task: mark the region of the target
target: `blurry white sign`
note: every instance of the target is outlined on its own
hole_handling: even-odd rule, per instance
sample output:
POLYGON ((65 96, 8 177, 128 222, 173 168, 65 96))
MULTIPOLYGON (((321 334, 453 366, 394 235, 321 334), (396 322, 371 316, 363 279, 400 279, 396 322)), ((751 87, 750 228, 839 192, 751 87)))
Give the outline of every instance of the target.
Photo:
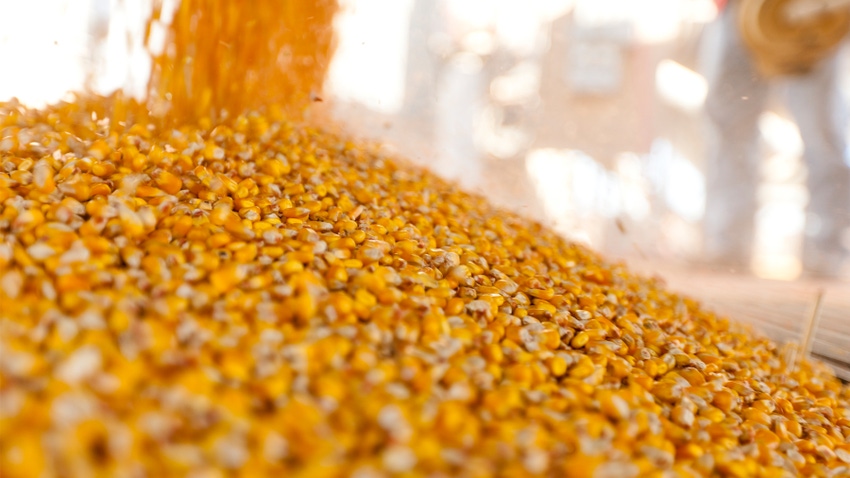
POLYGON ((572 42, 569 48, 569 60, 567 64, 567 81, 574 93, 583 94, 603 95, 616 93, 620 89, 623 73, 623 53, 621 47, 614 43, 576 40, 572 42))

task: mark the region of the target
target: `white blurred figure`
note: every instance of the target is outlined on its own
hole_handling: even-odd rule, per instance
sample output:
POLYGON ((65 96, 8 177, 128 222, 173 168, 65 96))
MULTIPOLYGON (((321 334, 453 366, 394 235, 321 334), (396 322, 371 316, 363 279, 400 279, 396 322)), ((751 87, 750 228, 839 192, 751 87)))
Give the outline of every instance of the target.
POLYGON ((803 158, 808 171, 807 184, 810 198, 806 210, 806 224, 802 259, 804 272, 821 277, 838 277, 848 252, 842 244, 842 235, 850 223, 850 168, 845 157, 847 147, 844 118, 846 106, 841 100, 837 82, 837 57, 834 53, 805 73, 768 79, 757 69, 754 59, 742 40, 738 20, 738 10, 741 0, 733 0, 719 3, 722 12, 707 40, 715 42, 705 65, 709 88, 706 103, 706 112, 713 130, 706 173, 707 195, 704 222, 706 260, 727 267, 746 269, 751 259, 761 156, 759 149, 759 117, 764 111, 770 87, 775 85, 798 127, 804 144, 803 158))

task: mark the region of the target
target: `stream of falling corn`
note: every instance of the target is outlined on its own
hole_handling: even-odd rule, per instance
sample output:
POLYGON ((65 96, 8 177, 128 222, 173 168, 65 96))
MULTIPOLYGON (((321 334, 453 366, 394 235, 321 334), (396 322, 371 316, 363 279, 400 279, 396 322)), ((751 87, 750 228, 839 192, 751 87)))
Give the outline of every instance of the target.
POLYGON ((310 100, 320 94, 333 48, 332 21, 337 8, 337 0, 247 0, 240 2, 229 0, 181 0, 175 12, 163 6, 163 0, 154 0, 153 14, 147 24, 146 37, 149 41, 156 29, 165 29, 168 33, 166 45, 158 54, 153 55, 153 66, 149 85, 148 106, 170 126, 221 115, 222 111, 237 112, 260 109, 273 104, 285 110, 288 117, 299 117, 310 100))
MULTIPOLYGON (((13 101, 0 104, 0 477, 231 477, 538 476, 614 478, 715 476, 719 477, 850 476, 850 391, 819 363, 787 364, 783 348, 665 288, 661 282, 638 277, 535 223, 504 211, 376 148, 298 122, 292 107, 269 107, 254 89, 233 98, 227 82, 211 79, 200 99, 174 79, 154 82, 152 98, 171 98, 169 121, 149 114, 150 107, 119 98, 87 98, 34 111, 13 101)), ((196 39, 179 37, 200 12, 226 5, 185 0, 171 27, 172 55, 196 39)), ((277 93, 312 90, 323 72, 306 81, 285 84, 277 93)), ((156 58, 160 72, 183 60, 156 58)), ((237 52, 239 37, 227 38, 237 52)))

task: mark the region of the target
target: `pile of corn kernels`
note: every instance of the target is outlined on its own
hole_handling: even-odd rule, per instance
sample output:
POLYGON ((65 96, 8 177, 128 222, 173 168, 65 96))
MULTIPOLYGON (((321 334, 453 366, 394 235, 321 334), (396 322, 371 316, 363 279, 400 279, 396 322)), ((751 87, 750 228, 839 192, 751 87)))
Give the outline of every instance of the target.
POLYGON ((379 150, 269 114, 245 114, 212 126, 206 121, 173 129, 128 119, 126 123, 100 118, 84 100, 35 111, 13 103, 0 104, 0 472, 5 477, 162 476, 221 477, 291 476, 300 477, 467 476, 712 477, 850 476, 850 392, 820 363, 789 364, 779 346, 668 291, 657 281, 640 278, 538 225, 497 209, 426 172, 403 165, 379 150))

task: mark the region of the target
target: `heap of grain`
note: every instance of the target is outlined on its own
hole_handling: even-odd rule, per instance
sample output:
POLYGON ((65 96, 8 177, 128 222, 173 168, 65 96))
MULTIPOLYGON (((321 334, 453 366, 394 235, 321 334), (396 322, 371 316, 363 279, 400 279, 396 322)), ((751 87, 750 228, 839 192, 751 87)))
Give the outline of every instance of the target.
MULTIPOLYGON (((13 102, 0 104, 0 466, 3 476, 537 476, 845 476, 850 473, 850 392, 820 363, 789 364, 775 344, 580 247, 564 241, 543 226, 496 209, 430 174, 328 132, 292 121, 300 107, 262 106, 262 93, 233 97, 228 83, 196 77, 181 97, 160 78, 154 99, 171 98, 168 119, 149 114, 149 107, 118 98, 86 98, 36 111, 13 102), (257 110, 224 115, 246 105, 257 110)), ((172 42, 184 46, 195 39, 175 40, 209 4, 185 0, 172 23, 172 42)), ((159 72, 180 59, 160 60, 159 72)))

